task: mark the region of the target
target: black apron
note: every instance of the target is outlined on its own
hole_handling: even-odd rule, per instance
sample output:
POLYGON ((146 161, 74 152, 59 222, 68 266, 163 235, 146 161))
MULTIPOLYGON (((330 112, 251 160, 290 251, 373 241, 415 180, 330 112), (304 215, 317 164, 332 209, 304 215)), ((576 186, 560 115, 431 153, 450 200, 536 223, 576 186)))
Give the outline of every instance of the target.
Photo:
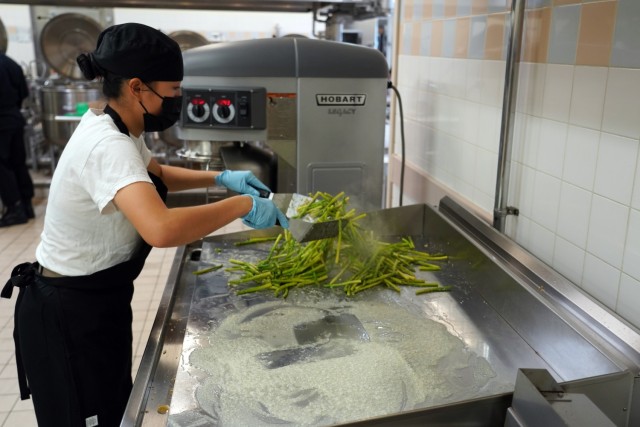
MULTIPOLYGON (((38 263, 24 263, 14 267, 11 277, 2 290, 0 297, 11 298, 14 285, 20 289, 15 308, 14 337, 21 399, 27 399, 32 395, 38 426, 119 426, 132 388, 132 313, 130 304, 133 294, 133 282, 138 276, 152 247, 142 240, 140 248, 130 260, 86 276, 52 278, 40 276, 38 263)), ((148 173, 162 199, 166 202, 167 188, 159 177, 148 173)), ((128 136, 128 130, 116 112, 107 106, 104 111, 111 116, 121 132, 128 136)))

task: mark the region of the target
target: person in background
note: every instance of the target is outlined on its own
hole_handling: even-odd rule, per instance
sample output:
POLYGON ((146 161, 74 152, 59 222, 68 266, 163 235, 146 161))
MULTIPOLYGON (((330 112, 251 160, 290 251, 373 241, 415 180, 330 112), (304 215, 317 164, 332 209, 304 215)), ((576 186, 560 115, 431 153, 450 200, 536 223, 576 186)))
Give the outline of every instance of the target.
POLYGON ((130 304, 136 279, 152 246, 167 247, 184 245, 199 239, 238 218, 251 227, 288 226, 286 218, 269 199, 259 197, 259 190, 270 190, 249 171, 203 171, 158 164, 144 143, 143 132, 163 131, 177 122, 181 107, 182 56, 179 45, 163 33, 145 25, 129 23, 109 27, 100 34, 95 52, 78 56, 78 63, 86 79, 101 78, 107 103, 103 110, 91 109, 85 113, 64 149, 52 178, 41 241, 36 250, 36 262, 17 265, 2 292, 2 297, 11 297, 14 285, 20 289, 16 306, 14 337, 21 399, 32 397, 39 426, 119 426, 132 388, 132 312, 130 304), (216 202, 197 206, 169 208, 164 203, 167 191, 209 187, 214 182, 240 194, 216 202))
POLYGON ((377 46, 379 51, 386 57, 387 55, 387 36, 386 32, 385 25, 379 24, 378 27, 377 46))
POLYGON ((26 153, 24 141, 24 131, 25 121, 21 111, 22 102, 29 94, 26 80, 21 67, 13 60, 0 51, 0 197, 5 211, 0 219, 0 227, 6 227, 18 224, 23 224, 34 217, 34 213, 31 200, 34 195, 33 183, 26 164, 26 153))

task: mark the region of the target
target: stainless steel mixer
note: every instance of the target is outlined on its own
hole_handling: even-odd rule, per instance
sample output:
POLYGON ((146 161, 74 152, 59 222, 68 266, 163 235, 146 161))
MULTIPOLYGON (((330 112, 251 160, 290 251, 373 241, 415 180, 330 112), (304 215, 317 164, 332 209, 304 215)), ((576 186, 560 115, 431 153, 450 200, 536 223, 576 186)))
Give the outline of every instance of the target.
MULTIPOLYGON (((191 49, 184 52, 185 74, 183 82, 183 111, 177 133, 179 138, 188 141, 213 141, 240 142, 274 154, 275 179, 267 183, 275 191, 305 193, 319 191, 334 193, 345 191, 359 204, 375 208, 382 207, 384 138, 388 68, 385 58, 375 49, 329 41, 298 38, 275 38, 222 43, 191 49)), ((223 151, 222 158, 227 168, 235 168, 230 159, 223 151)))

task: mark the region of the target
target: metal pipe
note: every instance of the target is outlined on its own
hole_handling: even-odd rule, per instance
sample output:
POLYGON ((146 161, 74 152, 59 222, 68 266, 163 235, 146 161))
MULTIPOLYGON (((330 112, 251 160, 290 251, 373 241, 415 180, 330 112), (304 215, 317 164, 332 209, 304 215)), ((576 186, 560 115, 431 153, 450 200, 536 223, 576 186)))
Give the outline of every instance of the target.
POLYGON ((520 55, 522 41, 525 5, 525 0, 512 0, 510 16, 510 33, 506 63, 505 81, 503 97, 502 119, 501 124, 495 199, 493 225, 497 230, 504 232, 506 216, 510 214, 518 215, 518 209, 507 206, 511 157, 511 147, 513 139, 513 127, 515 120, 515 115, 520 55))

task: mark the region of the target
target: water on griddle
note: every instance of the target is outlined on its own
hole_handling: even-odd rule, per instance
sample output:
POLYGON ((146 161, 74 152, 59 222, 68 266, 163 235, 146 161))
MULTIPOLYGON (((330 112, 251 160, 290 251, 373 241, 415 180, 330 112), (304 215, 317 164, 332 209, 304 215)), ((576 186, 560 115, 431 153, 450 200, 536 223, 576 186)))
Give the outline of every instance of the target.
POLYGON ((448 332, 444 325, 420 316, 416 311, 399 309, 398 304, 367 298, 355 299, 346 306, 345 301, 316 300, 312 306, 300 302, 295 300, 267 302, 227 317, 207 339, 215 345, 194 350, 190 358, 191 364, 209 374, 196 391, 196 397, 202 409, 224 425, 326 425, 369 418, 474 397, 496 375, 486 360, 469 351, 461 340, 448 332), (369 340, 340 337, 329 329, 327 334, 307 337, 315 341, 301 344, 296 336, 296 325, 331 324, 323 319, 327 316, 347 315, 357 318, 369 340), (269 353, 273 363, 279 353, 295 348, 313 350, 301 350, 295 363, 283 363, 278 367, 268 366, 260 356, 269 353), (253 312, 259 310, 263 314, 254 316, 253 312))

